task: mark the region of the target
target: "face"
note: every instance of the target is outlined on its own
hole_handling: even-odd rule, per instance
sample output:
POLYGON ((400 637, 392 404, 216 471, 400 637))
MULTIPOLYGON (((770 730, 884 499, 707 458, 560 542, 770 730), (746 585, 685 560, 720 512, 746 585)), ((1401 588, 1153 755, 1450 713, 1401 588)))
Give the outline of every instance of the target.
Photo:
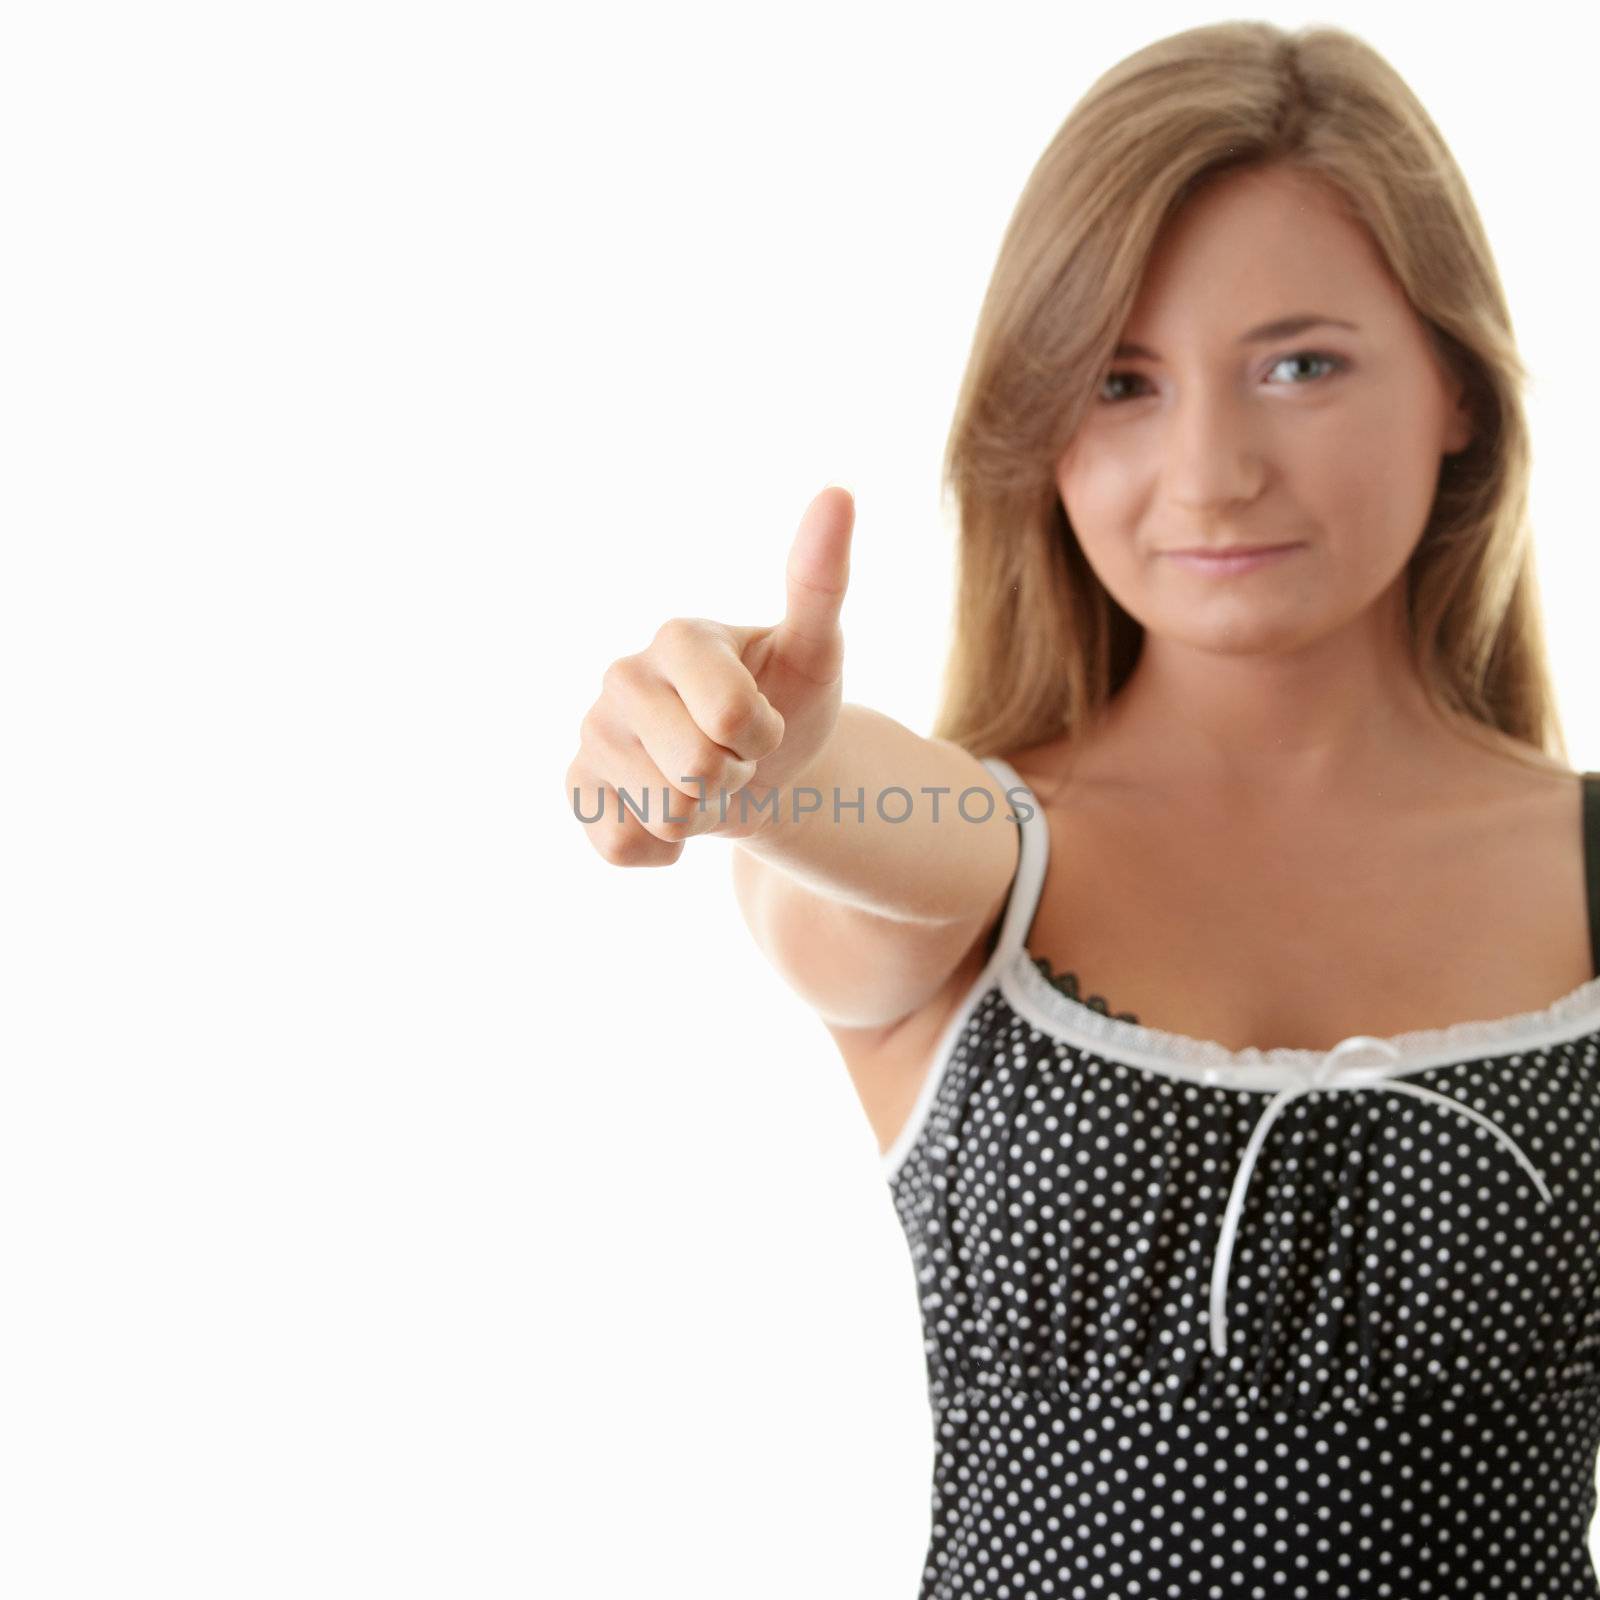
POLYGON ((1432 507, 1442 457, 1470 442, 1470 420, 1460 395, 1369 235, 1314 178, 1280 168, 1229 175, 1194 196, 1169 224, 1151 259, 1117 354, 1056 473, 1062 501, 1089 563, 1118 602, 1156 638, 1230 653, 1304 644, 1364 618, 1390 617, 1403 597, 1404 570, 1432 507), (1293 550, 1250 569, 1227 573, 1177 560, 1169 552, 1198 547, 1287 545, 1293 550), (1249 339, 1258 326, 1301 314, 1344 322, 1249 339))

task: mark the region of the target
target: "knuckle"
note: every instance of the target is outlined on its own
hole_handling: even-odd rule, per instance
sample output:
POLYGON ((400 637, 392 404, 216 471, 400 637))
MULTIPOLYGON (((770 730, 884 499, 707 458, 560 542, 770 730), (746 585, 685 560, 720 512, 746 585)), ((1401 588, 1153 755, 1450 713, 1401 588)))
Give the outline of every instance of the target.
POLYGON ((639 680, 641 664, 638 655, 628 655, 614 659, 606 668, 602 676, 603 695, 615 697, 631 690, 639 680))
POLYGON ((612 828, 595 840, 596 849, 609 864, 622 867, 644 865, 657 858, 657 842, 641 828, 612 828))
POLYGON ((650 856, 636 864, 654 866, 667 865, 676 861, 684 851, 683 841, 667 841, 653 840, 650 856))
POLYGON ((705 731, 709 738, 724 747, 735 743, 749 728, 753 715, 753 707, 742 697, 728 697, 709 709, 705 731))
POLYGON ((685 797, 691 803, 696 803, 720 775, 724 764, 725 752, 709 737, 695 743, 687 752, 680 772, 673 775, 675 784, 683 789, 685 797))
POLYGON ((681 826, 652 824, 651 829, 641 830, 643 840, 637 864, 653 864, 666 859, 674 859, 692 835, 692 830, 681 826))
POLYGON ((651 821, 650 830, 658 840, 675 844, 683 842, 702 830, 704 814, 695 795, 674 789, 668 796, 659 816, 651 821))
POLYGON ((647 851, 652 848, 643 841, 654 841, 658 844, 675 844, 701 830, 703 813, 698 807, 694 796, 680 791, 675 785, 658 783, 637 789, 629 788, 623 831, 636 838, 647 851))
POLYGON ((670 648, 679 647, 695 638, 699 632, 699 626, 696 619, 684 617, 674 617, 668 619, 658 627, 652 643, 670 648))

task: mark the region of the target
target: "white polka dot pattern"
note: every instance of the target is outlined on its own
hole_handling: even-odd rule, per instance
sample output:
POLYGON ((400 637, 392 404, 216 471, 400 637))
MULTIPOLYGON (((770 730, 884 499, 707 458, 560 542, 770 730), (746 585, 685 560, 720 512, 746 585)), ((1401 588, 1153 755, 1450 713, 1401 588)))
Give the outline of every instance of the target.
POLYGON ((1210 1349, 1208 1295, 1224 1206, 1269 1094, 1240 1086, 1250 1071, 1286 1073, 1315 1051, 1236 1052, 1110 1019, 1060 994, 1040 1002, 1022 942, 1043 868, 1036 856, 1028 889, 1008 912, 1000 948, 949 1029, 908 1130, 888 1157, 891 1194, 910 1246, 922 1316, 935 1435, 932 1529, 918 1600, 1437 1596, 1600 1597, 1588 1550, 1600 1411, 1600 979, 1540 1014, 1398 1038, 1406 1082, 1472 1110, 1475 1120, 1427 1098, 1372 1085, 1296 1093, 1260 1144, 1231 1245, 1225 1355, 1210 1349), (1513 1141, 1548 1187, 1549 1203, 1507 1147, 1513 1141))

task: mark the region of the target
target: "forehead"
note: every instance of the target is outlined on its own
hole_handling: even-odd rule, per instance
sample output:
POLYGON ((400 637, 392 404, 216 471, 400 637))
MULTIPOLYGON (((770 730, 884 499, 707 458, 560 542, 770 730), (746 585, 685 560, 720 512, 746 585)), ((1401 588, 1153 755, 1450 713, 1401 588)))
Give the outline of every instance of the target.
POLYGON ((1156 335, 1163 325, 1175 335, 1188 331, 1226 338, 1270 316, 1309 309, 1362 322, 1400 314, 1406 303, 1374 239, 1333 187, 1311 174, 1278 168, 1223 175, 1190 197, 1164 227, 1151 254, 1128 324, 1156 335))

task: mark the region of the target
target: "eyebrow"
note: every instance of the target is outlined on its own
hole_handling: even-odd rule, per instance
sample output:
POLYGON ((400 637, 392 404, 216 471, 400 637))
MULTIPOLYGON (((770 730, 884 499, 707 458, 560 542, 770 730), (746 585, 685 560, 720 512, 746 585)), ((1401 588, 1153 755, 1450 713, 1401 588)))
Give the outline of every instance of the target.
MULTIPOLYGON (((1273 320, 1248 331, 1235 342, 1240 346, 1292 337, 1313 327, 1324 326, 1338 327, 1354 331, 1360 331, 1355 324, 1345 320, 1312 313, 1300 313, 1273 320)), ((1139 358, 1154 360, 1160 359, 1152 350, 1136 343, 1120 343, 1114 351, 1112 359, 1139 358)))

